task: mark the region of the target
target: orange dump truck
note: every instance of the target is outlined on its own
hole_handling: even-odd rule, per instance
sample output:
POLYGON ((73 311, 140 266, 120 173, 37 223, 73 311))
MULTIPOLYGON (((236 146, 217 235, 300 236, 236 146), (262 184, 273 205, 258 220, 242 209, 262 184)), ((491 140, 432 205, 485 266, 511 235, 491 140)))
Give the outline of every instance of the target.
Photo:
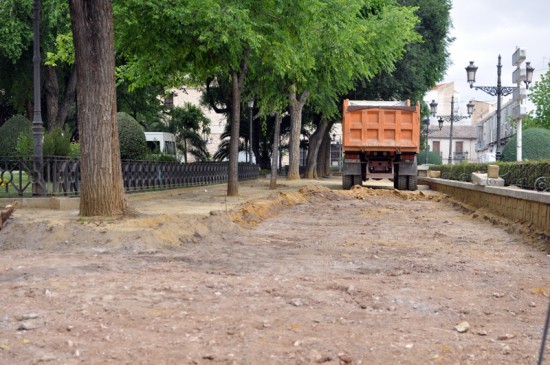
POLYGON ((394 187, 401 190, 417 190, 417 167, 416 156, 419 151, 420 143, 420 104, 411 107, 409 101, 358 101, 345 99, 343 107, 343 118, 342 122, 344 162, 342 176, 343 189, 348 189, 369 179, 393 179, 394 187))

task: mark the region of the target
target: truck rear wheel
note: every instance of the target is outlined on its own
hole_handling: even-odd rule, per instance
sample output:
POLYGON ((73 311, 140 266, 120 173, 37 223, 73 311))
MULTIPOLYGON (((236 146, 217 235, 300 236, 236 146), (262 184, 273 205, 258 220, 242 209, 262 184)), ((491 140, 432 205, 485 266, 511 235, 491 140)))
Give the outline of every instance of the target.
POLYGON ((408 190, 412 191, 416 191, 417 189, 417 176, 407 176, 408 184, 408 190))
POLYGON ((407 176, 398 176, 397 183, 397 189, 400 190, 407 190, 408 181, 407 176))
POLYGON ((342 184, 343 190, 350 190, 353 185, 353 176, 351 175, 342 175, 342 184))

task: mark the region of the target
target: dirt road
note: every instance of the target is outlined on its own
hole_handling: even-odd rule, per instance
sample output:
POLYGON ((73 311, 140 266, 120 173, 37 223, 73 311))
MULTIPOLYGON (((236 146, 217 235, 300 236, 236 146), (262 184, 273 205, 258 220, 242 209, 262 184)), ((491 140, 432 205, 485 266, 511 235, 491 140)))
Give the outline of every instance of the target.
MULTIPOLYGON (((223 186, 191 189, 164 198, 158 197, 131 201, 141 215, 120 221, 80 220, 75 212, 18 211, 0 233, 0 364, 470 364, 536 364, 550 292, 550 245, 547 240, 518 233, 514 224, 464 210, 436 192, 402 193, 393 190, 357 189, 343 193, 335 181, 283 183, 279 193, 270 196, 264 181, 242 186, 240 199, 224 198, 223 186)), ((550 345, 544 355, 550 359, 550 345)))

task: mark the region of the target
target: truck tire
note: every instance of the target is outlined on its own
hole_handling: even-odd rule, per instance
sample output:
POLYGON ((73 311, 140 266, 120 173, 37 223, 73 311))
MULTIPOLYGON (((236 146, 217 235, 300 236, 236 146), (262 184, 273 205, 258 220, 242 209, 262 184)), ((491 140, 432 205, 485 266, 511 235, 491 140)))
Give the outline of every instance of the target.
POLYGON ((359 175, 354 175, 352 181, 353 185, 357 185, 362 186, 362 177, 359 175))
POLYGON ((397 189, 400 190, 407 190, 408 182, 407 176, 399 176, 397 180, 397 189))
POLYGON ((353 176, 351 175, 342 175, 342 184, 343 190, 350 190, 353 185, 353 176))
POLYGON ((417 189, 417 176, 407 176, 408 184, 408 190, 412 191, 416 191, 417 189))

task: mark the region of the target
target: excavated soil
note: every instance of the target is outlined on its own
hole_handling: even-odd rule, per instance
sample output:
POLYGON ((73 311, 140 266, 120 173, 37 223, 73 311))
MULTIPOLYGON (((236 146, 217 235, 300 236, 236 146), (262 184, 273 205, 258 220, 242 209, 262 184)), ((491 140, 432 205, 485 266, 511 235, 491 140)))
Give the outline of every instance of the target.
MULTIPOLYGON (((239 198, 225 198, 223 185, 132 198, 130 205, 140 213, 134 217, 114 220, 80 219, 77 213, 18 209, 0 234, 0 364, 485 364, 533 364, 537 361, 550 294, 550 242, 524 226, 463 208, 445 196, 431 191, 407 192, 359 187, 343 193, 336 179, 314 181, 283 182, 275 192, 268 190, 265 180, 241 185, 239 198)), ((550 344, 544 355, 550 359, 550 344)))

